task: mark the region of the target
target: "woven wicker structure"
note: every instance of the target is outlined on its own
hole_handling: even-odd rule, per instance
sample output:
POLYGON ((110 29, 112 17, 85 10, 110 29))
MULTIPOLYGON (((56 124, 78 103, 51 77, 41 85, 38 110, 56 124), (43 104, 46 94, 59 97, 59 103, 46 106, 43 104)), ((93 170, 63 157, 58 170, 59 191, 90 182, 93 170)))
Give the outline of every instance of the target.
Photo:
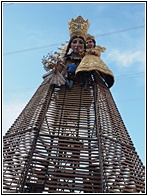
POLYGON ((122 120, 109 89, 100 80, 99 84, 90 85, 87 91, 76 83, 71 90, 67 89, 65 85, 60 87, 54 85, 50 86, 48 82, 43 82, 39 87, 34 95, 4 137, 4 166, 3 189, 5 193, 86 193, 145 193, 145 170, 122 120))

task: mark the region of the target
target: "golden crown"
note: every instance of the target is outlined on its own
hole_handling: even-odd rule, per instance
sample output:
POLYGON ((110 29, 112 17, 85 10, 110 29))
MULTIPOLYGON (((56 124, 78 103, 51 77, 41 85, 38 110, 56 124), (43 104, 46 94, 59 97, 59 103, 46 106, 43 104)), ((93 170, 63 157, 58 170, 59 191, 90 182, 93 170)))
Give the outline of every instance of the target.
POLYGON ((68 23, 69 27, 70 37, 76 36, 75 35, 84 37, 84 39, 86 35, 89 27, 90 25, 87 19, 86 21, 80 16, 79 16, 75 19, 73 19, 69 22, 68 23))

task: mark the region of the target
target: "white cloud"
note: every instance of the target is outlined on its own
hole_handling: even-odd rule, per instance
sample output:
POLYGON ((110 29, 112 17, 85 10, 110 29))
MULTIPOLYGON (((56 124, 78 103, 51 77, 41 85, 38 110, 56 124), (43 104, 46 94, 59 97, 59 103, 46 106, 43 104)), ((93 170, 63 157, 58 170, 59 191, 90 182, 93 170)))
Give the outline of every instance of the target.
POLYGON ((145 55, 143 51, 142 50, 138 50, 134 52, 132 51, 128 51, 122 52, 118 50, 115 49, 114 51, 113 49, 108 53, 106 58, 113 62, 118 66, 123 67, 130 67, 136 64, 137 63, 138 63, 138 67, 137 67, 139 71, 144 71, 145 63, 145 55))
POLYGON ((26 104, 27 103, 16 102, 18 103, 15 103, 3 104, 3 116, 2 120, 3 126, 2 124, 3 130, 3 134, 5 134, 14 122, 24 108, 26 104))

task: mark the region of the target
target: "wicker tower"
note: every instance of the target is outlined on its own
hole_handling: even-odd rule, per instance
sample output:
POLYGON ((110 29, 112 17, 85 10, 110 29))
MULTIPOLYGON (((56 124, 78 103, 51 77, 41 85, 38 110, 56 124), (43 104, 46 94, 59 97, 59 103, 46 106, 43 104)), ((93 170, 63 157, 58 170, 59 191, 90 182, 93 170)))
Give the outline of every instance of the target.
POLYGON ((109 89, 104 81, 99 77, 97 83, 89 83, 87 90, 76 82, 70 90, 66 85, 51 85, 48 80, 44 80, 24 109, 4 136, 3 141, 3 150, 4 154, 3 165, 3 193, 43 193, 47 194, 52 193, 145 193, 145 169, 137 153, 120 115, 109 89))
POLYGON ((144 167, 138 155, 122 120, 109 89, 100 81, 100 84, 90 85, 87 91, 78 85, 76 85, 70 90, 65 86, 57 87, 53 85, 51 87, 48 82, 43 82, 39 87, 34 95, 4 137, 4 175, 3 180, 5 193, 56 193, 63 192, 67 193, 71 192, 78 193, 137 193, 144 192, 144 167))

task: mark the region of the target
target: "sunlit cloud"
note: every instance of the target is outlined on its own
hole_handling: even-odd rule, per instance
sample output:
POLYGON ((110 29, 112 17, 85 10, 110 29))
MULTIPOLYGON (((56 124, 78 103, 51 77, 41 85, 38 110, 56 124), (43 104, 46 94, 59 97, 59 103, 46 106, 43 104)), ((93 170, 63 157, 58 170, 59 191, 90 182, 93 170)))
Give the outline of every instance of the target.
POLYGON ((3 123, 2 122, 3 127, 3 134, 5 134, 14 122, 15 120, 19 115, 24 108, 26 103, 20 102, 16 102, 18 103, 13 103, 3 104, 3 115, 2 117, 3 123))
POLYGON ((117 65, 121 67, 130 67, 136 64, 138 64, 138 67, 136 67, 140 70, 138 71, 144 71, 145 67, 145 55, 142 50, 138 50, 134 52, 130 51, 120 52, 122 51, 117 50, 113 50, 109 52, 106 58, 113 62, 117 65))

